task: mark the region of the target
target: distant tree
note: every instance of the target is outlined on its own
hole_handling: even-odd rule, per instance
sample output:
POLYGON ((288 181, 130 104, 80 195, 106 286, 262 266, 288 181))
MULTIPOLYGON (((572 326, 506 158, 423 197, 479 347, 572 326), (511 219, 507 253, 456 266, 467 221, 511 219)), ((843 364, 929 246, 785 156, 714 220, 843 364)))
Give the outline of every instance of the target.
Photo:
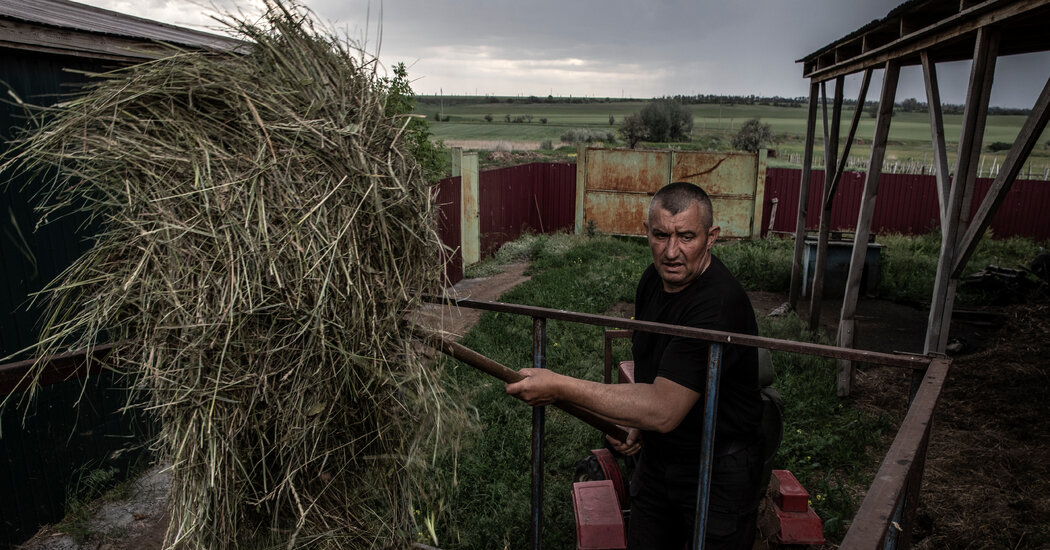
POLYGON ((639 114, 646 129, 647 139, 656 142, 679 141, 687 141, 693 126, 693 113, 671 98, 662 98, 654 101, 645 106, 639 114))
POLYGON ((733 147, 738 150, 752 152, 756 152, 765 145, 774 142, 775 136, 769 123, 761 123, 760 118, 752 118, 742 124, 737 134, 733 137, 731 142, 733 147))
POLYGON ((1011 143, 997 141, 988 145, 987 149, 991 152, 998 152, 1005 151, 1011 149, 1012 145, 1011 143))
POLYGON ((628 145, 631 149, 635 148, 638 142, 647 137, 647 129, 642 117, 638 114, 632 114, 623 119, 618 131, 621 137, 628 145))
POLYGON ((548 120, 546 117, 542 117, 538 120, 540 120, 541 124, 547 124, 548 120))
POLYGON ((528 123, 531 123, 533 119, 533 115, 529 114, 525 114, 527 115, 524 115, 525 119, 528 123))
POLYGON ((511 122, 511 115, 507 114, 506 114, 504 118, 507 123, 511 122))
POLYGON ((487 114, 483 117, 486 121, 491 123, 493 120, 493 115, 489 114, 487 114))
POLYGON ((608 121, 610 126, 615 125, 615 117, 612 115, 610 115, 608 121))
POLYGON ((920 112, 925 110, 924 105, 919 103, 916 98, 908 98, 903 100, 901 104, 901 108, 903 112, 920 112))

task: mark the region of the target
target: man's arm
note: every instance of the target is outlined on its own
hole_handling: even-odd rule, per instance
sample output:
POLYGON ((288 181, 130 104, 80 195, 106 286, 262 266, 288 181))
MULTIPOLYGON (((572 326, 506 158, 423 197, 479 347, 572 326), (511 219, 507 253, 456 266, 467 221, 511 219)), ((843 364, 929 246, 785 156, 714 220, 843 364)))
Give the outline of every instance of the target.
POLYGON ((567 401, 583 407, 608 418, 621 425, 665 433, 676 428, 698 399, 699 393, 662 377, 657 377, 652 384, 639 383, 631 384, 605 384, 582 380, 558 374, 546 369, 521 369, 520 373, 527 377, 523 380, 506 386, 506 392, 517 397, 532 406, 546 405, 558 401, 567 401))

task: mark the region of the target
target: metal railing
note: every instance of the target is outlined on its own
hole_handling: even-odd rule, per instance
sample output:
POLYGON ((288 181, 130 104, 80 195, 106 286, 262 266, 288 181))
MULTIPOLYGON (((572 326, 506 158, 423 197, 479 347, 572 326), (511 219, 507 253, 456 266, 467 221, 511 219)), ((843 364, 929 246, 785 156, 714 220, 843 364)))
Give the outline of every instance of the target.
MULTIPOLYGON (((911 354, 891 354, 756 336, 517 304, 429 295, 424 300, 474 309, 527 316, 533 319, 533 368, 546 368, 546 321, 551 319, 625 330, 640 331, 705 340, 712 343, 708 365, 697 510, 693 549, 702 549, 707 515, 718 384, 721 371, 721 344, 733 344, 908 369, 921 381, 914 393, 905 418, 841 545, 851 549, 907 548, 917 505, 932 415, 950 367, 950 359, 911 354)), ((538 550, 542 547, 543 439, 545 424, 544 407, 533 408, 532 446, 532 521, 530 533, 531 548, 538 550)), ((606 362, 611 358, 611 347, 606 340, 606 362)), ((611 377, 607 369, 604 382, 609 383, 611 377)))

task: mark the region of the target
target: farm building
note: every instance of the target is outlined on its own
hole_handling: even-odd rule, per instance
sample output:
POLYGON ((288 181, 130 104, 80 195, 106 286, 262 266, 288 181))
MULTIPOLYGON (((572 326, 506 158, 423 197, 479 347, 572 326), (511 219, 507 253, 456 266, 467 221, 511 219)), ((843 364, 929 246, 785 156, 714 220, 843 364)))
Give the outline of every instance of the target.
MULTIPOLYGON (((0 104, 0 155, 8 151, 10 141, 31 124, 29 111, 18 103, 51 106, 89 82, 92 74, 155 58, 175 48, 231 49, 243 44, 229 38, 134 17, 65 0, 0 0, 0 91, 5 101, 0 104)), ((28 539, 39 525, 61 517, 68 482, 91 470, 116 471, 126 467, 135 456, 122 450, 137 443, 128 437, 145 429, 135 418, 115 412, 123 405, 124 394, 108 388, 109 375, 99 375, 85 388, 80 380, 63 381, 63 374, 46 381, 22 425, 22 413, 9 406, 0 419, 0 495, 0 547, 28 539), (83 390, 83 401, 74 408, 83 390)), ((0 249, 3 259, 0 269, 0 358, 0 397, 0 401, 12 394, 25 372, 26 356, 19 351, 37 342, 40 310, 29 305, 30 298, 90 246, 91 227, 83 227, 83 218, 73 215, 36 229, 38 220, 30 205, 36 185, 28 175, 7 173, 0 183, 0 249)), ((76 368, 75 356, 57 362, 58 372, 67 374, 76 368)))
MULTIPOLYGON (((795 307, 801 290, 801 265, 819 101, 823 106, 826 185, 823 190, 815 276, 812 282, 812 303, 819 303, 828 253, 829 222, 835 194, 856 134, 861 109, 856 110, 846 138, 840 150, 844 79, 847 75, 864 74, 857 102, 863 104, 873 71, 882 70, 882 87, 878 99, 879 107, 854 237, 850 266, 835 345, 846 349, 854 346, 857 304, 901 67, 921 65, 930 113, 930 132, 936 168, 939 225, 942 239, 923 352, 928 357, 944 356, 957 286, 965 266, 1050 120, 1050 74, 1043 87, 991 186, 983 196, 974 191, 997 59, 1001 56, 1050 51, 1050 39, 1044 29, 1050 17, 1050 1, 989 0, 985 1, 912 0, 899 5, 884 17, 854 31, 799 60, 810 83, 809 107, 789 303, 795 307), (966 60, 971 62, 962 128, 954 166, 949 166, 937 71, 938 64, 966 60), (833 83, 834 91, 829 114, 828 89, 833 83)), ((905 421, 841 547, 910 546, 930 431, 930 423, 905 421)), ((936 401, 943 378, 931 392, 930 370, 913 370, 911 412, 936 401)), ((853 381, 853 363, 840 360, 837 387, 839 395, 849 395, 853 381)), ((817 325, 820 308, 813 308, 809 324, 817 325)))

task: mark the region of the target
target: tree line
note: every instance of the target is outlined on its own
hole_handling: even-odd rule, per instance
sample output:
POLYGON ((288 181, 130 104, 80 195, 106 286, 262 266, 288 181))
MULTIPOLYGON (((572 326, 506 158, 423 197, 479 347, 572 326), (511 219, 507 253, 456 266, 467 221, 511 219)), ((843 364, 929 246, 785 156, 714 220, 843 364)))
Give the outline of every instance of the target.
MULTIPOLYGON (((672 100, 681 105, 690 105, 713 104, 730 106, 739 105, 766 105, 776 107, 804 108, 808 106, 808 97, 803 96, 793 97, 746 95, 706 94, 683 95, 679 94, 650 99, 638 98, 587 97, 525 96, 496 96, 492 95, 474 96, 417 95, 416 99, 418 103, 426 105, 468 105, 502 103, 511 104, 581 104, 633 102, 666 99, 672 100)), ((895 111, 908 112, 928 112, 928 104, 915 98, 907 98, 894 103, 895 111)), ((1027 116, 1031 109, 1023 108, 1000 107, 990 106, 988 111, 989 115, 1016 115, 1027 116)), ((943 103, 941 108, 944 114, 962 114, 966 105, 961 104, 943 103)), ((864 109, 870 112, 878 106, 878 101, 865 101, 864 109)), ((843 103, 844 107, 856 107, 857 100, 844 98, 843 103)))

